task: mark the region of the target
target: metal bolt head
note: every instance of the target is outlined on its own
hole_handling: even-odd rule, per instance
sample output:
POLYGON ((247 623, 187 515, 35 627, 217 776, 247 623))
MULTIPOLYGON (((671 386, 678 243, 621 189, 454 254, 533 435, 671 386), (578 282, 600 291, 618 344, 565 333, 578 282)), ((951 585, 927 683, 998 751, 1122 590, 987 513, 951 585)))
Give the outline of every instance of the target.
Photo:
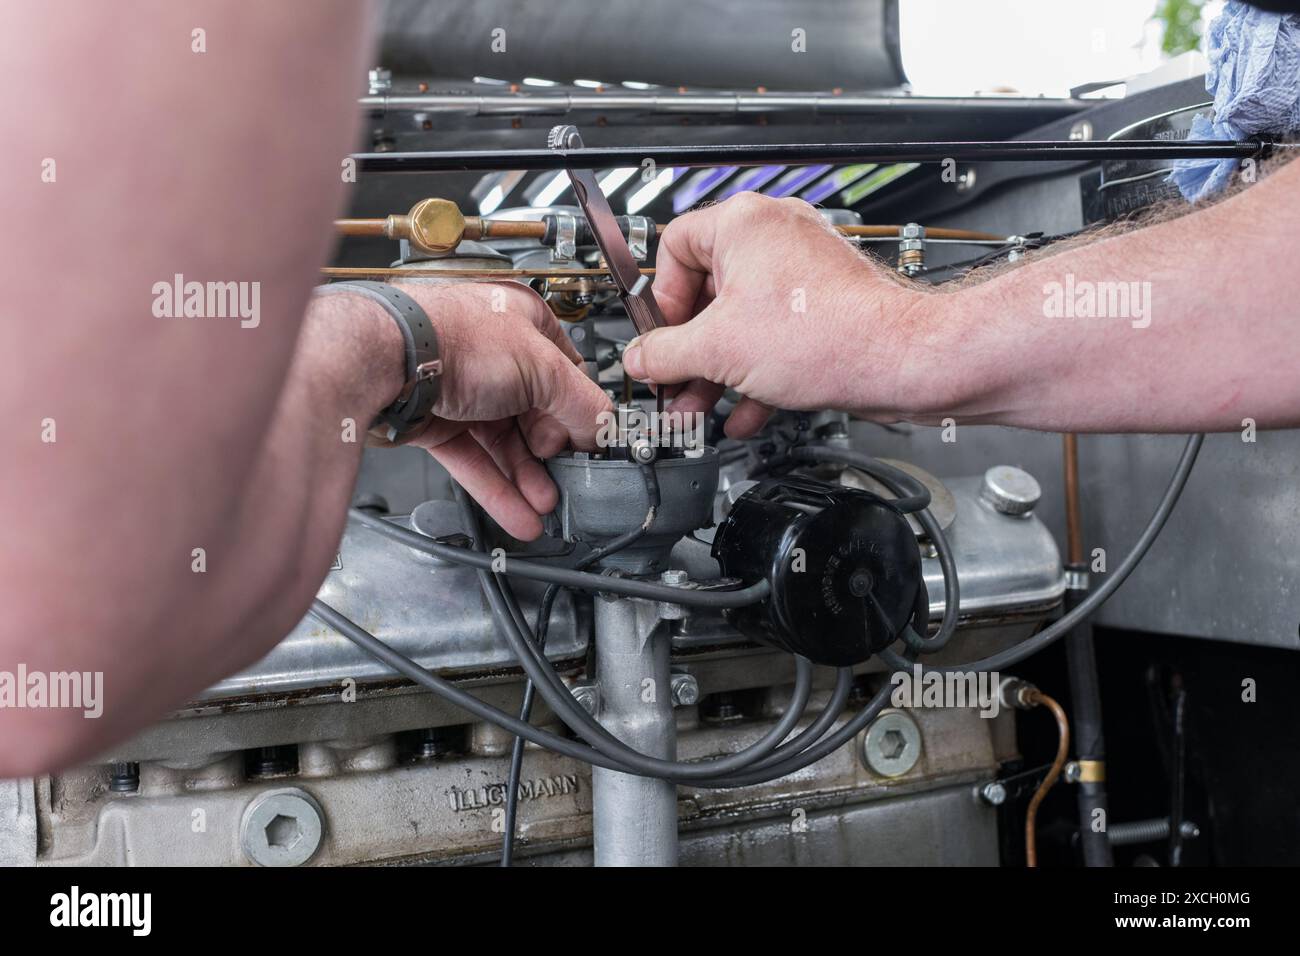
POLYGON ((410 232, 409 241, 416 251, 428 254, 441 254, 454 250, 462 239, 465 227, 464 217, 457 205, 448 199, 428 198, 418 202, 408 214, 410 232))
POLYGON ((1073 784, 1079 782, 1081 775, 1081 767, 1077 761, 1070 761, 1065 766, 1063 770, 1063 778, 1066 783, 1073 784))
POLYGON ((979 791, 979 796, 982 801, 990 806, 999 806, 1005 803, 1008 795, 1005 786, 1000 782, 994 781, 984 785, 979 791))
POLYGON ((672 701, 675 706, 694 706, 700 698, 698 681, 693 674, 680 673, 672 675, 670 682, 672 701))
POLYGON ((656 460, 658 451, 657 447, 647 438, 638 438, 630 445, 630 454, 633 461, 639 464, 651 464, 656 460))
POLYGON ((1041 488, 1033 476, 1018 468, 1005 464, 988 469, 984 475, 981 495, 997 512, 1011 516, 1025 515, 1031 512, 1041 498, 1041 488))
POLYGON ((883 711, 869 727, 863 737, 860 757, 867 768, 880 776, 893 778, 906 774, 915 766, 921 754, 922 744, 921 734, 914 720, 905 711, 883 711))
POLYGON ((298 866, 310 859, 319 848, 324 832, 323 814, 317 801, 309 794, 297 787, 262 792, 249 803, 241 822, 241 846, 250 862, 263 866, 298 866))
MULTIPOLYGON (((680 621, 686 619, 689 615, 688 609, 681 605, 668 601, 659 601, 657 605, 659 617, 664 620, 673 621, 680 621)), ((661 583, 673 587, 685 587, 690 584, 689 577, 686 571, 679 569, 670 569, 661 573, 660 578, 661 583)))
POLYGON ((598 685, 592 681, 580 681, 573 684, 570 689, 575 700, 582 709, 590 715, 595 716, 599 709, 599 692, 598 685))
POLYGON ((901 238, 907 240, 912 240, 923 239, 925 235, 925 230, 919 223, 907 223, 902 227, 901 234, 901 238))

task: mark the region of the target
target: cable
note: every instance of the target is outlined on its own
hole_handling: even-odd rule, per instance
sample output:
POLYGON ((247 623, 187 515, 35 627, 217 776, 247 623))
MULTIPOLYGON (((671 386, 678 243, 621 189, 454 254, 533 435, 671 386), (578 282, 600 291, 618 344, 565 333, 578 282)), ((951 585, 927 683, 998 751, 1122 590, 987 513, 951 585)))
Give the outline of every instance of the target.
POLYGON ((414 661, 380 641, 359 625, 322 601, 314 599, 310 609, 310 613, 391 669, 479 718, 493 723, 512 733, 571 758, 608 769, 621 770, 623 765, 607 758, 590 747, 520 721, 513 715, 480 700, 427 670, 414 661))
POLYGON ((349 509, 349 516, 367 528, 414 549, 449 562, 466 565, 479 570, 508 574, 583 590, 608 593, 699 608, 724 609, 757 603, 767 597, 771 587, 765 579, 745 588, 714 591, 675 587, 649 582, 573 570, 539 563, 502 554, 497 556, 441 543, 423 535, 356 509, 349 509))
MULTIPOLYGON (((652 525, 661 500, 661 496, 654 463, 640 465, 648 501, 648 510, 645 518, 640 526, 616 538, 582 558, 575 565, 575 570, 584 570, 606 557, 634 543, 646 534, 652 525)), ((525 744, 524 738, 516 736, 513 742, 507 782, 503 845, 500 866, 509 868, 512 864, 518 804, 518 794, 525 744)), ((546 589, 539 607, 534 632, 533 642, 540 656, 544 655, 552 610, 559 591, 559 586, 551 583, 546 589)), ((525 684, 519 719, 525 722, 529 721, 536 692, 536 684, 529 678, 525 684)), ((508 593, 508 585, 498 575, 498 583, 508 594, 513 603, 513 594, 508 593)))
MULTIPOLYGON (((652 757, 627 746, 578 705, 551 665, 522 633, 494 576, 480 569, 479 581, 497 626, 549 707, 571 730, 585 737, 594 749, 608 757, 623 762, 624 766, 612 768, 627 773, 682 782, 689 782, 744 769, 774 750, 789 734, 798 721, 811 693, 812 664, 804 658, 795 656, 796 675, 791 704, 780 720, 759 740, 745 749, 722 757, 691 763, 652 757)), ((475 525, 471 502, 462 489, 452 486, 468 525, 475 525)))
POLYGON ((520 632, 492 575, 485 571, 479 571, 480 582, 497 625, 549 707, 573 730, 587 739, 594 749, 623 765, 610 768, 637 775, 684 781, 691 781, 742 769, 771 752, 789 733, 797 723, 811 690, 812 664, 803 658, 796 657, 796 683, 791 709, 758 742, 739 752, 711 760, 688 763, 651 757, 626 746, 580 707, 548 662, 538 657, 536 649, 520 632))
POLYGON ((789 457, 816 463, 832 463, 848 465, 864 472, 887 486, 894 494, 901 495, 891 502, 899 510, 908 514, 926 509, 931 503, 931 494, 927 486, 914 476, 881 460, 850 449, 818 444, 796 446, 788 451, 789 457), (899 487, 909 489, 899 492, 899 487))
MULTIPOLYGON (((609 756, 599 748, 581 744, 532 726, 499 709, 486 704, 431 673, 382 642, 337 611, 318 600, 313 603, 312 613, 387 666, 475 715, 529 741, 569 757, 607 769, 718 788, 739 786, 728 772, 758 764, 760 757, 785 757, 794 747, 775 747, 797 723, 811 690, 811 663, 796 657, 796 684, 790 707, 780 721, 755 745, 727 757, 687 764, 648 758, 622 745, 573 702, 565 687, 565 698, 547 700, 560 715, 575 709, 597 738, 604 739, 635 759, 627 761, 609 756), (716 780, 700 778, 709 773, 721 774, 716 780)), ((526 640, 520 643, 515 620, 493 579, 479 561, 464 562, 478 567, 495 618, 528 670, 534 665, 533 651, 526 640)), ((758 774, 757 780, 776 779, 819 759, 823 753, 806 756, 806 749, 771 769, 758 774)), ((387 536, 441 556, 443 547, 422 547, 434 543, 414 533, 400 533, 387 536)), ((530 675, 544 687, 559 679, 548 666, 533 669, 530 675)), ((372 528, 377 525, 365 515, 353 515, 372 528)), ((662 588, 675 597, 683 593, 677 588, 662 588)), ((386 522, 377 522, 392 530, 404 531, 386 522)), ((603 582, 607 578, 581 574, 578 578, 594 577, 603 582)), ((465 557, 486 557, 468 551, 465 557)), ((819 717, 820 725, 830 722, 819 717)), ((461 549, 444 548, 455 553, 461 549)), ((747 777, 756 777, 752 769, 747 777)))
POLYGON ((1048 792, 1058 779, 1068 757, 1070 734, 1069 722, 1063 709, 1057 701, 1035 688, 1027 693, 1026 700, 1032 707, 1045 706, 1050 710, 1056 721, 1058 732, 1058 746, 1056 756, 1046 776, 1035 791, 1030 801, 1026 814, 1025 830, 1026 850, 1026 865, 1030 868, 1037 868, 1036 831, 1036 817, 1038 809, 1048 792))
MULTIPOLYGON (((783 719, 757 744, 729 757, 687 764, 649 758, 622 745, 578 707, 544 657, 539 668, 537 648, 520 633, 520 622, 492 572, 493 559, 485 554, 445 545, 354 510, 352 516, 369 528, 431 555, 475 567, 498 625, 545 698, 559 686, 565 695, 548 701, 559 715, 568 714, 604 746, 588 746, 534 727, 478 699, 425 670, 322 602, 313 602, 312 613, 389 667, 482 719, 493 722, 519 737, 574 759, 619 772, 691 783, 699 787, 730 788, 754 785, 794 773, 838 749, 870 723, 889 702, 891 687, 887 682, 862 710, 831 733, 820 736, 833 724, 847 701, 852 673, 842 668, 830 703, 809 727, 787 743, 779 744, 798 720, 810 690, 811 664, 796 657, 796 689, 783 719)), ((1015 648, 959 668, 932 668, 940 671, 998 669, 1014 664, 1049 644, 1108 598, 1145 554, 1163 526, 1182 491, 1204 438, 1199 434, 1190 436, 1169 486, 1143 534, 1110 579, 1072 612, 1015 648)), ((724 607, 759 601, 767 594, 766 582, 731 592, 699 592, 556 568, 512 558, 505 572, 562 585, 697 606, 724 607)), ((911 663, 888 650, 880 655, 893 668, 907 670, 911 663)), ((956 587, 948 590, 944 619, 956 619, 956 587)), ((904 486, 874 475, 896 495, 905 496, 904 486)), ((926 511, 917 514, 925 528, 926 511)))
MULTIPOLYGON (((1194 434, 1189 436, 1170 481, 1150 520, 1130 551, 1103 584, 1077 605, 1074 609, 1034 636, 1010 648, 982 659, 962 664, 945 666, 925 666, 924 670, 945 673, 963 673, 1006 670, 1069 633, 1082 620, 1090 615, 1118 589, 1145 555, 1167 521, 1185 486, 1204 440, 1204 434, 1194 434)), ((907 669, 912 665, 887 648, 878 655, 893 669, 907 669)))
POLYGON ((897 497, 893 503, 906 513, 909 509, 933 544, 941 567, 945 586, 944 611, 938 631, 927 638, 928 622, 928 605, 923 617, 913 629, 905 633, 909 646, 922 653, 933 653, 945 647, 956 632, 960 606, 960 587, 954 554, 943 530, 928 509, 931 499, 929 489, 917 478, 893 466, 867 455, 847 449, 824 445, 805 445, 790 449, 786 457, 810 462, 843 464, 861 470, 877 480, 897 497))
MULTIPOLYGON (((644 773, 611 759, 589 746, 535 727, 498 708, 483 702, 426 669, 378 639, 344 615, 318 599, 313 601, 310 613, 396 672, 483 720, 489 721, 535 744, 584 763, 620 772, 643 776, 657 776, 677 782, 677 778, 644 773)), ((726 789, 766 782, 792 773, 818 760, 841 745, 864 727, 888 702, 892 688, 887 683, 859 715, 844 725, 833 737, 820 740, 816 746, 805 747, 792 757, 786 757, 805 739, 811 726, 790 742, 773 751, 770 758, 758 762, 743 775, 732 774, 713 779, 687 781, 700 788, 726 789)), ((825 725, 828 711, 832 721, 839 713, 831 705, 847 698, 847 685, 845 681, 846 692, 841 699, 838 684, 835 697, 815 723, 825 725)), ((793 697, 788 712, 795 712, 793 697)), ((690 766, 708 765, 707 760, 690 766)))

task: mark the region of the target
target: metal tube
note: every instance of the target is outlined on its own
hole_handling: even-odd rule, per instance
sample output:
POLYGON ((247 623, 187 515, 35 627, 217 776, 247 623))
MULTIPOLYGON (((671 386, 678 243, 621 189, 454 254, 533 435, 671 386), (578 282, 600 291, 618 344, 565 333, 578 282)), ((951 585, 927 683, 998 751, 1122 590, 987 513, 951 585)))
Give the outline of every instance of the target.
POLYGON ((592 111, 604 114, 624 112, 660 114, 664 113, 723 116, 796 112, 824 115, 882 114, 902 111, 912 115, 976 109, 982 112, 1043 114, 1044 121, 1094 106, 1096 101, 1031 97, 995 97, 982 98, 887 96, 841 92, 698 93, 689 91, 635 92, 616 88, 612 91, 580 92, 573 91, 474 93, 438 92, 375 95, 359 98, 358 105, 368 113, 412 113, 491 116, 496 115, 565 115, 592 111))
MULTIPOLYGON (((665 630, 658 627, 657 605, 637 600, 601 597, 595 599, 596 674, 599 691, 598 721, 623 742, 646 754, 667 759, 676 758, 676 731, 670 686, 670 642, 665 630)), ((677 862, 677 797, 674 783, 593 767, 593 833, 596 866, 675 866, 677 862)))
MULTIPOLYGON (((1092 625, 1086 618, 1078 624, 1065 640, 1076 750, 1079 761, 1091 768, 1090 778, 1079 780, 1077 792, 1080 839, 1085 867, 1113 867, 1112 842, 1104 825, 1109 806, 1104 776, 1105 752, 1102 710, 1092 625), (1095 824, 1099 819, 1104 822, 1100 831, 1095 824)), ((1078 586, 1066 590, 1065 601, 1067 611, 1077 607, 1086 595, 1088 567, 1084 559, 1079 479, 1078 440, 1074 433, 1063 435, 1063 463, 1067 528, 1067 569, 1078 586)))
POLYGON ((1262 141, 1166 140, 1068 141, 969 141, 898 143, 781 144, 589 147, 566 150, 538 149, 365 153, 352 156, 366 172, 412 172, 517 170, 555 170, 571 168, 637 167, 648 158, 663 167, 790 165, 829 163, 937 163, 947 160, 966 162, 995 161, 1079 161, 1217 158, 1247 158, 1259 155, 1267 147, 1262 141))

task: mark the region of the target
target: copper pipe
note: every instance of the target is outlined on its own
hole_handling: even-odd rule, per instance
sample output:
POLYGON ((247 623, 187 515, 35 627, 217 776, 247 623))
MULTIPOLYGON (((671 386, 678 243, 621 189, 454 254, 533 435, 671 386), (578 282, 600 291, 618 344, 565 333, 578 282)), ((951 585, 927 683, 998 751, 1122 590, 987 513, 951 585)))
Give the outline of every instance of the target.
MULTIPOLYGON (((467 278, 489 280, 548 278, 609 277, 608 271, 600 269, 470 269, 436 269, 376 267, 324 267, 319 270, 321 275, 333 279, 403 279, 467 278)), ((642 269, 643 274, 654 275, 655 269, 642 269)))
POLYGON ((1063 467, 1065 487, 1065 504, 1067 531, 1067 555, 1069 565, 1081 565, 1084 561, 1079 486, 1078 451, 1077 434, 1067 433, 1063 435, 1064 454, 1063 467))
POLYGON ((464 238, 474 240, 489 238, 544 238, 546 225, 540 221, 495 220, 472 216, 465 219, 464 238))
MULTIPOLYGON (((472 240, 496 238, 543 238, 546 227, 541 221, 492 219, 470 216, 464 219, 464 238, 472 240)), ((390 219, 335 219, 335 228, 340 234, 348 236, 393 236, 395 231, 390 223, 390 219)), ((903 227, 895 225, 842 225, 835 227, 842 235, 863 238, 899 238, 903 227)), ((940 227, 926 228, 926 238, 953 240, 988 241, 1004 241, 1006 237, 984 232, 940 227)), ((658 222, 655 233, 660 236, 666 226, 658 222)))
POLYGON ((334 222, 336 230, 340 235, 349 236, 372 236, 383 237, 387 235, 387 219, 339 219, 334 222))
POLYGON ((1026 852, 1026 864, 1028 868, 1037 868, 1036 835, 1036 814, 1047 793, 1060 776, 1068 757, 1070 734, 1069 722, 1063 708, 1051 697, 1034 688, 1026 695, 1029 703, 1033 706, 1046 706, 1052 713, 1056 721, 1058 730, 1058 745, 1056 757, 1047 775, 1034 793, 1027 809, 1025 828, 1026 852))

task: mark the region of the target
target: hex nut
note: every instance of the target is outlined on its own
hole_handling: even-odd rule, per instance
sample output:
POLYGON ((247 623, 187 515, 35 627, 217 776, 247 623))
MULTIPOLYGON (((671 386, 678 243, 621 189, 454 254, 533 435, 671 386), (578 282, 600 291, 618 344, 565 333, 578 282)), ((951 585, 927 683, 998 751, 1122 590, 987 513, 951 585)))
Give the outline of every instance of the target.
POLYGON ((250 862, 263 866, 287 867, 304 864, 317 852, 324 834, 324 817, 319 803, 309 794, 299 788, 284 788, 261 793, 250 802, 243 815, 240 835, 242 848, 250 862))
POLYGON ((446 199, 430 198, 419 201, 409 212, 410 242, 416 251, 428 254, 442 254, 455 249, 463 237, 465 226, 464 216, 456 204, 446 199))
POLYGON ((672 701, 675 706, 692 706, 699 702, 699 686, 698 681, 694 675, 684 673, 672 674, 670 682, 672 701))
POLYGON ((1002 805, 1006 800, 1008 795, 1004 784, 998 781, 993 781, 986 784, 978 791, 980 799, 987 805, 996 807, 1002 805))

